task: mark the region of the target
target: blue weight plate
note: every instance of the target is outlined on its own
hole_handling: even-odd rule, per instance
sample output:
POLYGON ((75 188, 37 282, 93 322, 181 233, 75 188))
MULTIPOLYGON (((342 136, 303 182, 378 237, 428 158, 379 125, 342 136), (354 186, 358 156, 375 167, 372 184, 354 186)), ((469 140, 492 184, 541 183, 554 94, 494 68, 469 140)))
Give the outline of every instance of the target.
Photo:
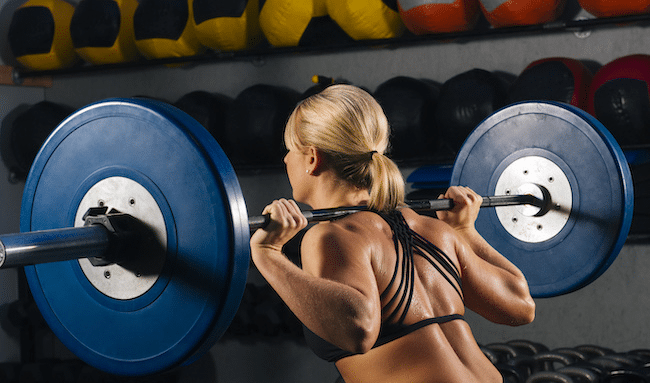
POLYGON ((524 241, 516 238, 507 231, 498 219, 496 209, 482 209, 476 223, 477 229, 489 243, 520 268, 527 278, 533 297, 550 297, 572 292, 585 286, 602 274, 612 263, 622 248, 630 229, 633 211, 633 193, 631 173, 622 150, 604 126, 584 111, 566 104, 551 102, 524 102, 505 107, 487 118, 472 132, 459 152, 452 171, 451 184, 468 186, 481 195, 494 195, 496 180, 507 166, 518 159, 533 155, 549 159, 563 171, 570 184, 572 205, 568 221, 554 237, 540 242, 524 241))
POLYGON ((164 103, 141 99, 109 99, 82 108, 60 124, 41 149, 26 180, 21 213, 21 232, 74 226, 75 216, 82 198, 91 186, 108 177, 124 177, 142 185, 155 200, 163 214, 167 239, 167 251, 164 266, 153 286, 144 294, 128 299, 115 299, 101 293, 90 284, 81 270, 78 260, 25 267, 25 272, 34 298, 47 323, 65 346, 90 365, 113 374, 135 376, 157 373, 188 363, 208 350, 227 329, 239 306, 245 286, 249 263, 249 230, 246 208, 235 172, 218 144, 200 124, 181 111, 164 103))

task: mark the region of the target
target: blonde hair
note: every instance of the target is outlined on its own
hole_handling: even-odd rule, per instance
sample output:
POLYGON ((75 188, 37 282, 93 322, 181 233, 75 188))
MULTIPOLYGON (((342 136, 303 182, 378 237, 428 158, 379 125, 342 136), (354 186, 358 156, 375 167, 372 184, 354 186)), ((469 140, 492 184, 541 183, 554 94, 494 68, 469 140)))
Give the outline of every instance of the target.
POLYGON ((385 156, 389 143, 390 128, 386 117, 381 107, 373 97, 365 91, 357 87, 349 85, 333 85, 299 103, 289 118, 284 135, 285 144, 290 150, 313 146, 325 154, 330 161, 332 167, 340 178, 359 188, 368 189, 370 194, 369 208, 379 211, 392 210, 404 203, 404 180, 397 166, 392 160, 385 156))

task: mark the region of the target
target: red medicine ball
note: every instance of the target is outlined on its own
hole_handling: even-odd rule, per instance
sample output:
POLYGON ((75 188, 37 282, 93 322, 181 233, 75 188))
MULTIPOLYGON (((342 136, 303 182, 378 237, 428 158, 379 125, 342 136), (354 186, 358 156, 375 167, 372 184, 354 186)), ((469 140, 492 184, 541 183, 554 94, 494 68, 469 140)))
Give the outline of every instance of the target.
POLYGON ((598 119, 614 136, 620 145, 633 145, 650 143, 650 94, 648 85, 650 81, 650 55, 637 54, 619 58, 610 62, 597 71, 593 79, 588 96, 587 111, 598 119))
POLYGON ((571 104, 582 109, 586 108, 589 89, 593 76, 592 72, 579 60, 569 58, 558 57, 538 60, 533 62, 526 67, 511 86, 509 92, 509 103, 532 100, 548 100, 571 104))

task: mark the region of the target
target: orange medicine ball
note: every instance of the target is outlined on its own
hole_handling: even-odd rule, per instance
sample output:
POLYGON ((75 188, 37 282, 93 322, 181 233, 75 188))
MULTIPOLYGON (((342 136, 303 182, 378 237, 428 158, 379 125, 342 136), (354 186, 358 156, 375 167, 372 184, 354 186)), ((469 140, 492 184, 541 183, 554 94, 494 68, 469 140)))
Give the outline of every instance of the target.
POLYGON ((486 18, 493 27, 501 27, 531 25, 542 24, 556 20, 562 14, 567 0, 480 0, 481 9, 486 18))
POLYGON ((629 15, 638 14, 642 14, 650 12, 650 0, 614 0, 616 1, 608 0, 578 0, 579 3, 582 8, 591 14, 597 17, 609 17, 629 15))
POLYGON ((419 35, 434 33, 445 33, 471 30, 477 24, 480 14, 478 0, 433 1, 429 0, 398 0, 398 4, 399 12, 403 22, 412 33, 419 35))

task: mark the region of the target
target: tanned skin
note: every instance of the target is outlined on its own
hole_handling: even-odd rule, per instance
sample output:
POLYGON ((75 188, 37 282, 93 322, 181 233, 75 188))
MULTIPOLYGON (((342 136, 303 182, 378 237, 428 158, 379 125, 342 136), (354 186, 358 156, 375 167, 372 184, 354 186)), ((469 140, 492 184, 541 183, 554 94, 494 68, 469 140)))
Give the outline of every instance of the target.
MULTIPOLYGON (((380 216, 371 212, 359 212, 337 220, 316 224, 306 232, 301 245, 302 268, 295 265, 282 252, 282 245, 308 224, 295 201, 280 199, 266 207, 262 213, 271 215, 272 222, 267 228, 256 231, 251 238, 252 260, 259 271, 303 324, 323 339, 341 348, 359 354, 340 359, 335 365, 347 383, 417 382, 502 383, 501 375, 480 349, 467 322, 459 320, 425 326, 405 336, 373 349, 383 320, 382 308, 388 304, 388 297, 383 302, 379 296, 388 286, 393 273, 397 256, 390 227, 380 216)), ((460 272, 464 302, 451 284, 431 265, 420 257, 414 257, 415 275, 414 293, 404 323, 408 325, 424 319, 453 314, 464 314, 466 307, 493 322, 513 326, 530 323, 535 317, 535 305, 524 276, 519 269, 488 244, 475 229, 474 224, 480 209, 481 197, 469 188, 452 186, 441 198, 452 198, 456 205, 451 211, 439 212, 438 219, 419 214, 408 208, 400 209, 409 226, 447 254, 460 272)), ((312 147, 302 150, 291 150, 285 158, 294 198, 316 209, 344 206, 357 206, 368 202, 368 192, 345 184, 335 175, 317 149, 312 147)), ((391 297, 399 284, 394 284, 386 296, 391 297)))

